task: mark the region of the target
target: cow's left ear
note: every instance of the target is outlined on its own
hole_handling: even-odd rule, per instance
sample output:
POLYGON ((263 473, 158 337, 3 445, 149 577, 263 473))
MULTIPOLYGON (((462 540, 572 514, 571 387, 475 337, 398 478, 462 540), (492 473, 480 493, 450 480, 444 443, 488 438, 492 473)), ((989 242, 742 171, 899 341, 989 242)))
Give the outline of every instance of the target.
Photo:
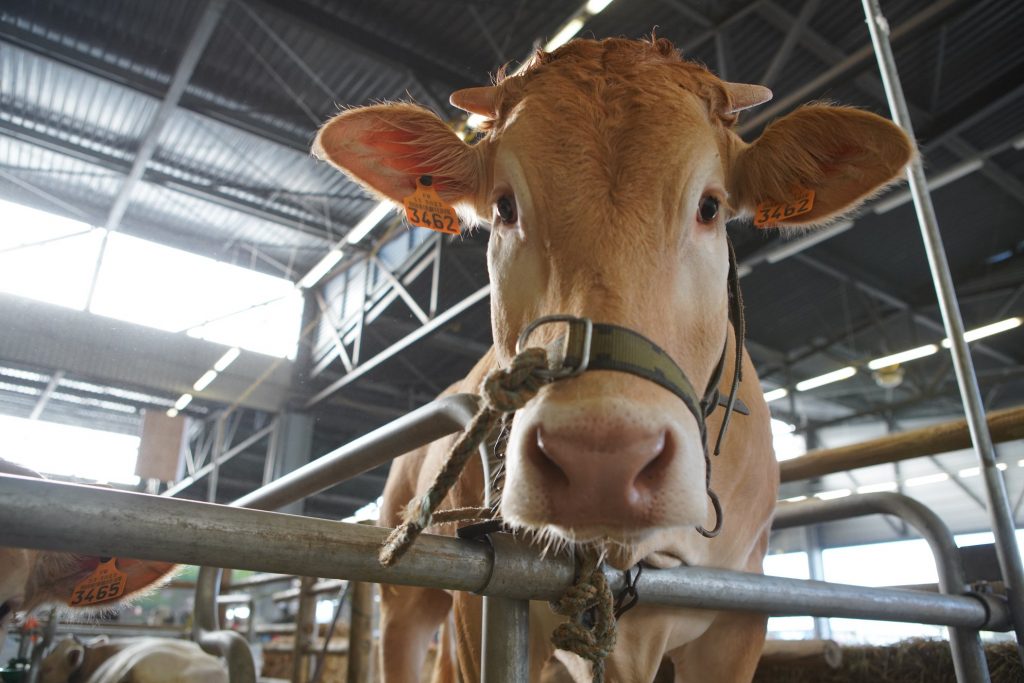
POLYGON ((437 116, 424 108, 406 103, 392 103, 351 109, 334 117, 320 129, 312 149, 314 155, 329 162, 375 193, 399 204, 416 189, 416 179, 424 174, 432 177, 434 187, 443 199, 453 204, 472 203, 479 185, 480 166, 475 148, 466 144, 437 116))
POLYGON ((773 122, 753 144, 741 147, 734 156, 730 187, 730 202, 743 214, 756 216, 759 206, 768 225, 775 227, 819 225, 850 211, 867 198, 898 178, 913 154, 913 145, 903 131, 891 121, 872 113, 850 108, 821 105, 809 105, 773 122), (801 201, 809 189, 815 193, 809 206, 801 201))

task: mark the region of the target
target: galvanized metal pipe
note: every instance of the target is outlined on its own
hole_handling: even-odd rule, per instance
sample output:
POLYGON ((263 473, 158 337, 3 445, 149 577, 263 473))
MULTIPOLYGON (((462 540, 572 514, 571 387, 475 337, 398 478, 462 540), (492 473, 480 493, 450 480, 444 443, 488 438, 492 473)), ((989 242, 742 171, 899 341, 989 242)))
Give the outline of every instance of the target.
MULTIPOLYGON (((489 596, 484 596, 483 601, 483 634, 481 646, 482 660, 482 674, 481 683, 529 683, 529 601, 489 596)), ((522 554, 515 551, 516 542, 509 534, 494 534, 487 538, 493 554, 494 567, 487 586, 482 590, 485 594, 494 582, 506 583, 511 577, 501 569, 508 565, 514 566, 512 558, 522 559, 522 554)))
MULTIPOLYGON (((235 568, 467 591, 522 600, 554 600, 572 583, 574 568, 570 557, 550 556, 541 561, 537 548, 515 542, 501 548, 502 561, 495 563, 487 545, 425 534, 396 566, 381 568, 375 556, 387 529, 13 476, 0 474, 0 545, 179 562, 207 566, 231 565, 235 568)), ((719 569, 683 567, 644 572, 641 594, 643 603, 679 607, 755 611, 779 615, 832 616, 915 622, 995 630, 1004 628, 1006 615, 969 596, 949 596, 761 576, 719 569)), ((607 571, 612 590, 622 589, 621 572, 607 571)))
MULTIPOLYGON (((1002 474, 998 468, 974 366, 964 335, 964 328, 923 166, 921 155, 915 155, 907 171, 909 182, 941 313, 951 347, 952 359, 973 443, 980 461, 997 554, 1009 601, 1018 645, 1018 654, 1024 661, 1024 567, 1016 539, 1012 513, 1002 474)), ((893 119, 908 135, 912 141, 916 139, 890 42, 888 23, 881 10, 878 0, 861 0, 893 119)))
MULTIPOLYGON (((928 543, 936 565, 940 589, 945 594, 960 595, 966 592, 966 586, 962 568, 953 535, 945 524, 933 511, 914 499, 895 493, 875 493, 847 497, 828 501, 812 500, 781 505, 777 508, 772 529, 782 529, 881 513, 897 516, 916 529, 928 543)), ((978 632, 961 627, 951 628, 950 643, 957 680, 964 683, 990 680, 987 663, 978 632)))

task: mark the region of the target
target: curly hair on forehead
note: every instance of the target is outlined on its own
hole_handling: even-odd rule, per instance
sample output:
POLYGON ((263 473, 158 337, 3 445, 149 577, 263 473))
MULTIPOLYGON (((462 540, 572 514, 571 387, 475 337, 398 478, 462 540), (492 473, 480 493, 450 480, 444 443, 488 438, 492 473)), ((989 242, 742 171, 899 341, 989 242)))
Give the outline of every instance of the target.
MULTIPOLYGON (((498 89, 496 100, 497 118, 480 126, 484 130, 498 128, 514 106, 521 101, 533 82, 540 77, 555 74, 568 81, 578 83, 595 79, 606 79, 611 75, 618 75, 641 87, 645 84, 644 74, 651 74, 653 69, 669 69, 667 78, 680 87, 698 96, 707 104, 709 115, 728 129, 736 123, 736 115, 730 112, 732 101, 722 81, 701 64, 685 60, 671 41, 652 34, 648 40, 636 40, 621 38, 608 38, 601 40, 578 39, 571 41, 551 52, 538 49, 521 73, 509 74, 507 64, 501 67, 495 75, 494 82, 498 89)), ((651 87, 657 87, 665 82, 661 79, 648 79, 651 87)))

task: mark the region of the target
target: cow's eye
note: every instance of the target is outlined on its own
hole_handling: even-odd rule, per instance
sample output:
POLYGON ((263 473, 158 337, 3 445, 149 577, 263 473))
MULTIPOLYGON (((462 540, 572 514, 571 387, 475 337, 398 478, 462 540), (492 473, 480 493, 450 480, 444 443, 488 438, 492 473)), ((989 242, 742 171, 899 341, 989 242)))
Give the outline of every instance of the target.
POLYGON ((514 225, 518 219, 517 209, 515 201, 510 195, 503 195, 495 201, 495 211, 500 222, 506 225, 514 225))
POLYGON ((712 196, 706 195, 701 198, 698 208, 698 218, 701 223, 709 223, 715 220, 719 212, 719 200, 712 196))

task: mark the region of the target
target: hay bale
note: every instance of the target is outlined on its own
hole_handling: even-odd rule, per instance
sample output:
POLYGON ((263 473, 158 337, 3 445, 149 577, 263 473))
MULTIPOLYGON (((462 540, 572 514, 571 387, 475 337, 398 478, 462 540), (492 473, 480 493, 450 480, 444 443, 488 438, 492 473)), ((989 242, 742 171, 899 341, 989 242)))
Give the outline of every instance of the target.
MULTIPOLYGON (((754 683, 877 683, 881 681, 900 683, 957 683, 948 642, 942 640, 912 639, 888 647, 842 647, 842 667, 833 671, 816 667, 807 669, 789 664, 763 662, 759 666, 754 678, 754 683)), ((1015 642, 1001 642, 986 645, 985 650, 993 683, 1019 683, 1024 680, 1024 669, 1017 655, 1015 642)))

